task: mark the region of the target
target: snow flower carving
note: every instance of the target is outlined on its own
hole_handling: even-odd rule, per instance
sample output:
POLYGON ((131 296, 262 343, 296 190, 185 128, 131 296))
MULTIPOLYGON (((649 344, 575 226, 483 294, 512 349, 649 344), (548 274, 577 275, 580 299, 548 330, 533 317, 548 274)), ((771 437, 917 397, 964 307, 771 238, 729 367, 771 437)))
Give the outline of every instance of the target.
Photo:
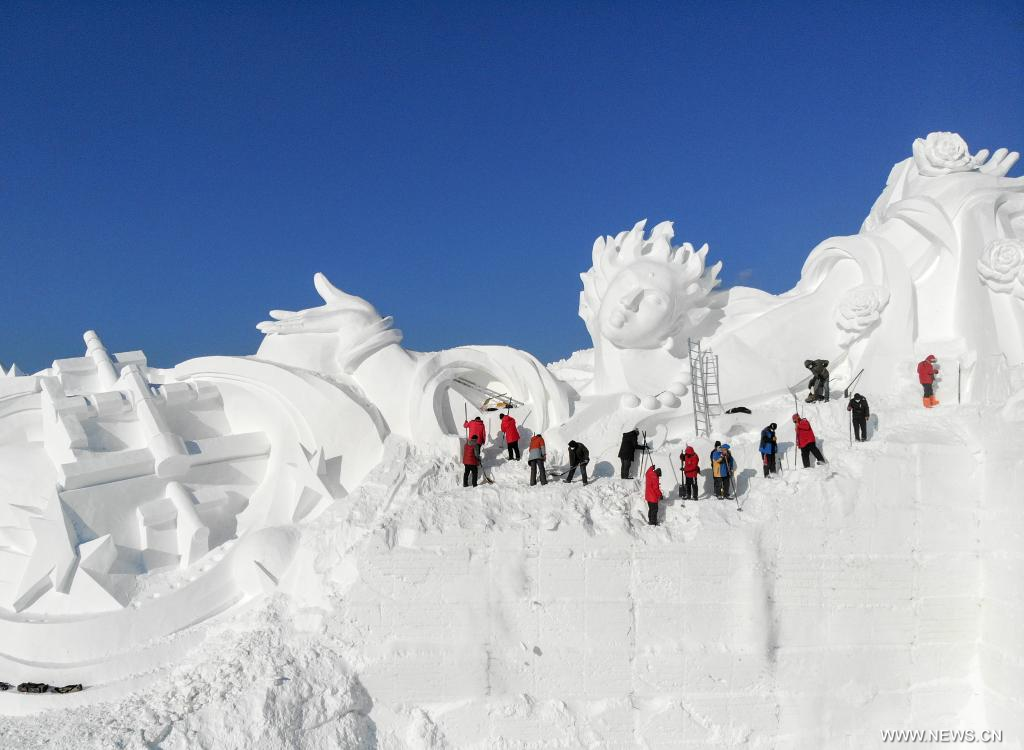
POLYGON ((986 148, 974 155, 970 154, 967 143, 959 134, 950 132, 932 132, 924 139, 919 138, 914 141, 912 147, 914 161, 920 174, 929 177, 946 175, 951 173, 977 171, 998 177, 1005 176, 1019 157, 1019 153, 1011 152, 1004 148, 998 149, 989 160, 989 152, 986 148))
POLYGON ((1024 301, 1024 240, 1012 238, 1001 238, 988 243, 977 264, 978 273, 982 282, 992 290, 998 293, 1010 293, 1024 301))
POLYGON ((932 132, 924 139, 915 139, 913 146, 914 157, 921 174, 932 176, 954 172, 969 171, 975 168, 974 160, 969 152, 967 144, 959 134, 948 132, 932 132))
POLYGON ((850 290, 840 299, 835 311, 836 324, 841 329, 840 342, 841 346, 848 346, 878 325, 883 311, 889 302, 890 294, 888 288, 872 285, 863 285, 850 290))

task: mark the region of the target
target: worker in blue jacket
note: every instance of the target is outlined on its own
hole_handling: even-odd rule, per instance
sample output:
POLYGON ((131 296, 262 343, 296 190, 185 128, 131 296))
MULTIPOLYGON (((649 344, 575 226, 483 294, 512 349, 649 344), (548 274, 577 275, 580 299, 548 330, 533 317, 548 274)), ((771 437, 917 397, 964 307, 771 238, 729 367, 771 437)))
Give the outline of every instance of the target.
POLYGON ((759 451, 762 456, 763 468, 765 478, 769 478, 769 475, 777 472, 776 458, 778 451, 777 438, 776 433, 777 427, 777 423, 771 423, 761 431, 759 451))
POLYGON ((722 444, 713 451, 711 455, 715 495, 720 498, 730 498, 730 481, 735 469, 735 460, 731 454, 729 444, 722 444))

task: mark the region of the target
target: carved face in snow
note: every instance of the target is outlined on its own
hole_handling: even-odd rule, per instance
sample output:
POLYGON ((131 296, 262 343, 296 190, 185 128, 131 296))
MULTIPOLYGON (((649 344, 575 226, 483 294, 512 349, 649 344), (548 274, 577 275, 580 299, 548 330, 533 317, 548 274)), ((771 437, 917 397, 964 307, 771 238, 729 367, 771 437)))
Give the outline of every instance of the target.
POLYGON ((675 303, 672 293, 673 279, 665 265, 647 261, 639 261, 620 272, 608 287, 600 307, 600 327, 604 337, 620 348, 654 348, 662 344, 671 333, 670 326, 675 318, 675 303))
POLYGON ((673 337, 707 313, 710 293, 718 283, 719 263, 707 269, 705 259, 708 251, 706 245, 696 252, 688 242, 679 247, 671 247, 673 232, 670 222, 660 223, 645 237, 645 221, 640 221, 631 230, 614 237, 600 237, 594 242, 593 266, 580 276, 583 283, 579 312, 596 342, 600 339, 620 349, 652 349, 671 345, 673 337))

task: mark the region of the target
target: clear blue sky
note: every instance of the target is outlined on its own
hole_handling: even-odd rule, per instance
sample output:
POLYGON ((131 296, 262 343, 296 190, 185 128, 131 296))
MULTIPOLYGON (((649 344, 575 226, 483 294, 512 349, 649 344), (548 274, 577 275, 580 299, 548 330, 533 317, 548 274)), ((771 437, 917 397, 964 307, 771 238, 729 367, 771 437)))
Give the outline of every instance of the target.
POLYGON ((166 366, 199 354, 253 354, 261 340, 255 326, 271 308, 297 309, 318 303, 310 279, 317 270, 396 317, 409 347, 427 351, 467 343, 506 343, 554 360, 590 344, 577 312, 577 296, 594 237, 626 229, 640 218, 675 221, 678 238, 711 245, 713 258, 725 260, 724 278, 779 292, 793 285, 807 252, 824 237, 855 232, 894 163, 909 155, 912 140, 933 130, 958 130, 973 148, 1024 147, 1024 6, 1021 1, 982 2, 781 3, 295 3, 5 2, 0 7, 0 269, 4 298, 0 361, 34 370, 82 352, 81 331, 95 327, 112 350, 143 348, 154 364, 166 366))

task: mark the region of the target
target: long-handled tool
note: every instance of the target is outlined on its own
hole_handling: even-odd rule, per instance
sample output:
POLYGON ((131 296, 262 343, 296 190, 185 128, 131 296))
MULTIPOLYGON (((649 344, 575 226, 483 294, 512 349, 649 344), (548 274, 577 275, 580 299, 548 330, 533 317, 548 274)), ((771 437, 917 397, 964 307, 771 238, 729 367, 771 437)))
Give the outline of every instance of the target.
POLYGON ((515 408, 525 406, 524 402, 514 398, 507 394, 498 392, 475 383, 462 377, 456 377, 452 381, 465 387, 476 391, 486 397, 480 408, 486 411, 496 411, 503 408, 515 408))
POLYGON ((739 478, 736 471, 736 462, 731 449, 730 448, 727 458, 728 459, 732 459, 730 467, 729 460, 725 461, 729 473, 727 476, 727 482, 730 481, 734 482, 734 492, 733 496, 736 503, 736 508, 738 511, 742 511, 739 501, 740 493, 739 478))
POLYGON ((681 501, 681 508, 685 508, 685 498, 681 495, 682 487, 679 483, 679 480, 674 467, 674 462, 672 459, 671 452, 668 455, 668 461, 671 467, 673 472, 673 476, 674 480, 679 488, 680 495, 681 501))
POLYGON ((650 453, 650 450, 647 445, 646 435, 646 431, 642 431, 643 446, 641 449, 642 455, 640 467, 637 473, 636 479, 637 487, 639 488, 643 486, 644 477, 644 473, 647 463, 646 463, 650 453))

